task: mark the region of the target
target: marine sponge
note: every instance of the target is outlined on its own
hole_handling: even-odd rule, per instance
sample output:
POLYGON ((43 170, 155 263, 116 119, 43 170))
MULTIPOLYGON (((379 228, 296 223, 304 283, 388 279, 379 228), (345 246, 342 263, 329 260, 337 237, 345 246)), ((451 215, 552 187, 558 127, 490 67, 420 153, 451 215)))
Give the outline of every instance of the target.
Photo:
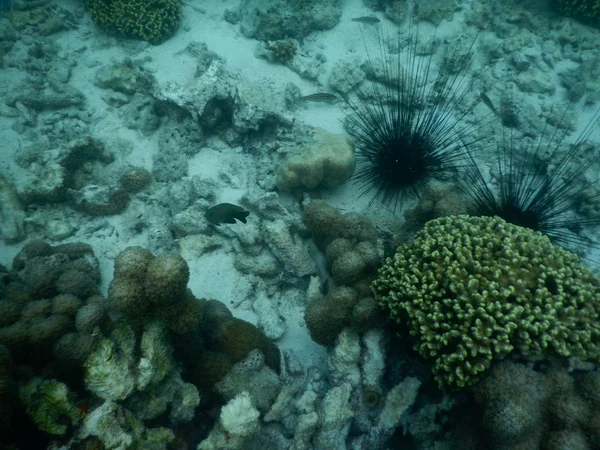
POLYGON ((433 361, 432 369, 439 386, 457 389, 476 383, 495 359, 500 359, 514 351, 529 359, 542 359, 552 355, 566 357, 575 356, 600 362, 600 284, 597 278, 583 266, 577 256, 553 244, 542 234, 510 224, 497 217, 450 216, 431 221, 416 235, 413 243, 399 247, 393 259, 389 257, 372 286, 378 302, 390 311, 393 318, 416 338, 415 349, 425 358, 433 361))
POLYGON ((86 4, 92 18, 98 26, 122 36, 141 39, 154 44, 160 43, 172 36, 178 28, 181 14, 181 3, 177 0, 86 0, 86 4))

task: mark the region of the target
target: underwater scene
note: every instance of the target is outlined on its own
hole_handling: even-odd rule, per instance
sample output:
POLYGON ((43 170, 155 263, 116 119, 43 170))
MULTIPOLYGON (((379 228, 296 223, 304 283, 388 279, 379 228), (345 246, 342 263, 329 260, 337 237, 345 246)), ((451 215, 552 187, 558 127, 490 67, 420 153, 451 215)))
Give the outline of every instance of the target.
POLYGON ((0 450, 600 450, 600 21, 599 0, 0 0, 0 450))

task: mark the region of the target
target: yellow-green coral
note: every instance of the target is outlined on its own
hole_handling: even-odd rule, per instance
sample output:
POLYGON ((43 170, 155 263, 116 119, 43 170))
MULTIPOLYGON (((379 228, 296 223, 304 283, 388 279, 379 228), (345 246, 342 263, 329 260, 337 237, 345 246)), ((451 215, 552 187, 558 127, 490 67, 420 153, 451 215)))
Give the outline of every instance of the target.
POLYGON ((393 259, 388 258, 372 287, 380 304, 391 311, 392 317, 416 338, 415 348, 424 357, 432 360, 434 374, 439 386, 457 389, 474 384, 494 360, 516 351, 530 360, 544 358, 550 355, 577 356, 600 362, 600 284, 597 278, 583 266, 577 256, 553 244, 542 234, 510 224, 497 217, 472 217, 463 215, 446 217, 428 222, 424 230, 418 233, 411 244, 399 247, 393 259))
POLYGON ((179 0, 86 0, 87 7, 95 23, 100 27, 126 37, 138 38, 156 44, 164 41, 173 35, 179 24, 181 13, 181 4, 179 0))

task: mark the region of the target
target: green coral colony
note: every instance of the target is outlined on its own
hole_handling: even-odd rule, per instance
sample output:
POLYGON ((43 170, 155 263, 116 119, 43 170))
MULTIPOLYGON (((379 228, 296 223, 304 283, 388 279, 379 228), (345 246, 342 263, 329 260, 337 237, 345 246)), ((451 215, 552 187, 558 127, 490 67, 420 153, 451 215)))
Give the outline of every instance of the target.
POLYGON ((390 311, 392 318, 407 329, 416 340, 415 348, 424 358, 432 360, 434 377, 442 388, 458 389, 475 384, 490 367, 493 361, 513 353, 532 361, 544 360, 554 355, 565 357, 578 357, 596 362, 600 361, 600 282, 580 261, 578 256, 552 244, 545 235, 508 223, 497 217, 450 216, 429 222, 410 244, 399 247, 393 259, 389 257, 372 286, 379 303, 390 311))
POLYGON ((102 28, 122 36, 136 38, 155 44, 161 43, 173 35, 178 27, 181 14, 181 5, 179 0, 84 0, 94 22, 102 28))

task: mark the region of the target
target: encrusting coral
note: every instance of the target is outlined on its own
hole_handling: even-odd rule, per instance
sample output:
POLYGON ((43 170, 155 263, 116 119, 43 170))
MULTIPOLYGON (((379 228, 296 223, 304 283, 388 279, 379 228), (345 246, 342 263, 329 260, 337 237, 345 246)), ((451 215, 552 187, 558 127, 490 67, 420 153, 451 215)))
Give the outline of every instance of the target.
POLYGON ((433 361, 433 373, 440 387, 458 389, 476 383, 495 359, 500 359, 513 352, 531 360, 540 360, 556 355, 563 357, 576 356, 596 362, 600 360, 600 281, 580 263, 578 256, 552 244, 548 238, 539 233, 507 223, 496 217, 449 216, 429 222, 410 244, 399 247, 393 259, 389 257, 372 286, 379 303, 391 312, 392 318, 416 339, 415 348, 423 357, 433 361))

